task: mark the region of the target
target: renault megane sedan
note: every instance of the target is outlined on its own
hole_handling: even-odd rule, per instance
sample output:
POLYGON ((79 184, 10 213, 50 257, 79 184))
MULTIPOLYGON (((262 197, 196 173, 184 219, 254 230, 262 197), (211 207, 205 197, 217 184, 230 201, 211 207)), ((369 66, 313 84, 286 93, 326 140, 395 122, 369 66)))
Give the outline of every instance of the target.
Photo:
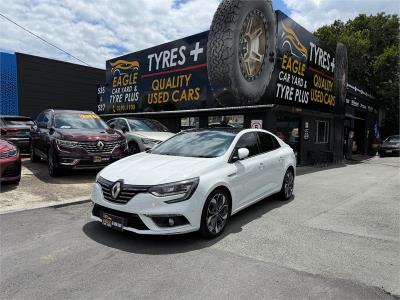
POLYGON ((184 131, 157 145, 151 150, 127 157, 108 166, 98 174, 91 196, 93 203, 92 218, 113 229, 130 231, 142 234, 177 234, 198 231, 205 237, 212 238, 222 233, 231 215, 270 195, 278 193, 283 200, 291 199, 293 193, 296 161, 292 148, 268 131, 251 129, 216 128, 210 129, 184 131))

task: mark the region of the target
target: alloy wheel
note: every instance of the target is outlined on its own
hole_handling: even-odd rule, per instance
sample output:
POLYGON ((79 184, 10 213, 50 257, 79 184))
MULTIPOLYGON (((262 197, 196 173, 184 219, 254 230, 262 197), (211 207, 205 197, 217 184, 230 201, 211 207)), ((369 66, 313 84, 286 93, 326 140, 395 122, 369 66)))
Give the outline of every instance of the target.
POLYGON ((218 234, 225 227, 229 212, 229 206, 228 201, 226 195, 220 193, 216 193, 213 197, 209 203, 207 210, 206 220, 206 224, 209 231, 214 234, 218 234))
POLYGON ((294 185, 294 176, 292 171, 287 171, 285 175, 284 182, 284 190, 285 196, 287 199, 291 197, 293 193, 294 185))

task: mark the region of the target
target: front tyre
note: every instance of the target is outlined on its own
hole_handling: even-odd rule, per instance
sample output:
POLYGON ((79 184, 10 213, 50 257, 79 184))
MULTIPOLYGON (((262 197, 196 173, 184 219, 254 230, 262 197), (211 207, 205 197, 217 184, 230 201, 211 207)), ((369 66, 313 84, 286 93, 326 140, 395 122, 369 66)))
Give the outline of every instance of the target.
POLYGON ((48 152, 47 160, 48 162, 48 171, 50 176, 52 177, 56 177, 60 175, 60 170, 57 166, 55 159, 54 151, 50 149, 48 152))
POLYGON ((214 238, 220 235, 223 231, 226 226, 228 219, 230 215, 231 208, 231 204, 229 196, 227 192, 222 189, 216 189, 209 195, 204 205, 202 213, 200 228, 199 232, 203 237, 208 238, 214 238))
POLYGON ((287 170, 284 177, 281 189, 279 193, 280 199, 284 200, 288 200, 292 197, 294 188, 294 172, 291 168, 287 170))
POLYGON ((35 151, 33 142, 31 142, 30 145, 30 161, 33 162, 38 162, 40 161, 40 157, 35 154, 35 151))

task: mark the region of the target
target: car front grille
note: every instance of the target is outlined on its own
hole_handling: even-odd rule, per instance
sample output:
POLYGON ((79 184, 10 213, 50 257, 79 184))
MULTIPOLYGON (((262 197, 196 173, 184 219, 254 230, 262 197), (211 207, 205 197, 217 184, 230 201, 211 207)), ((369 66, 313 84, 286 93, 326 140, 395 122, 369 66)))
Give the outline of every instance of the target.
POLYGON ((96 204, 95 204, 92 211, 93 216, 95 216, 99 218, 103 218, 102 217, 103 212, 112 215, 124 218, 128 221, 127 222, 126 226, 140 230, 149 230, 149 229, 143 222, 137 214, 130 213, 119 211, 112 209, 96 204))
POLYGON ((89 153, 109 153, 113 151, 116 147, 121 146, 124 142, 117 141, 109 142, 102 142, 103 147, 99 147, 97 140, 96 142, 80 142, 78 143, 78 147, 80 147, 84 149, 89 153))
POLYGON ((122 182, 120 192, 116 198, 114 198, 113 199, 111 190, 114 185, 117 182, 113 182, 105 179, 101 177, 97 180, 97 183, 101 186, 104 198, 108 201, 115 203, 121 204, 125 204, 130 200, 137 194, 139 193, 143 193, 147 192, 148 188, 147 186, 139 186, 123 184, 122 182))

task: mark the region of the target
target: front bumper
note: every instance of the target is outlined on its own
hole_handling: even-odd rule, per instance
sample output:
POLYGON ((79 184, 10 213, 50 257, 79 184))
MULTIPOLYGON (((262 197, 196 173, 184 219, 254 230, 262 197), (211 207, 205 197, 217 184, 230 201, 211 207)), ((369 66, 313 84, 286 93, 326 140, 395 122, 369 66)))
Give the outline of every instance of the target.
POLYGON ((379 154, 382 155, 388 155, 386 156, 393 155, 400 155, 400 148, 382 148, 380 149, 379 150, 379 154))
POLYGON ((110 153, 89 153, 82 149, 77 148, 73 150, 57 147, 55 152, 57 167, 65 169, 100 169, 128 155, 129 155, 127 149, 122 149, 122 146, 115 149, 110 153))
POLYGON ((96 183, 93 188, 91 199, 94 204, 94 208, 92 212, 92 219, 101 222, 101 215, 97 211, 102 211, 118 217, 130 218, 125 226, 123 226, 123 230, 141 234, 160 235, 180 234, 192 232, 199 230, 203 203, 202 199, 205 199, 199 190, 196 190, 190 199, 181 202, 170 204, 163 202, 174 199, 174 197, 156 197, 149 193, 138 193, 125 204, 119 204, 105 200, 100 184, 96 183), (169 216, 183 216, 188 222, 183 225, 163 227, 156 225, 156 218, 165 217, 169 216))

